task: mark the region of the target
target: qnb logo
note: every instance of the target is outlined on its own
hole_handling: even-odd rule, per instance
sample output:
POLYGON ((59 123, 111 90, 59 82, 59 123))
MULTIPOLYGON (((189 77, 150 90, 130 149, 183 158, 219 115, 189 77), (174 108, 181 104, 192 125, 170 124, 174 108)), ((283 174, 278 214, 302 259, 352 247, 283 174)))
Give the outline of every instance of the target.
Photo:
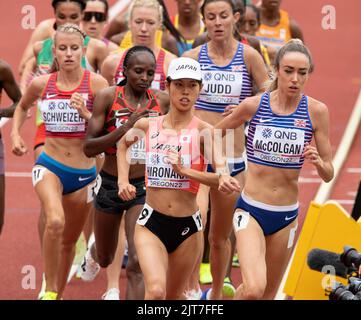
POLYGON ((160 156, 157 154, 152 154, 150 160, 151 164, 156 165, 160 163, 160 156))
POLYGON ((272 130, 269 128, 265 128, 264 130, 263 128, 262 135, 264 138, 270 138, 272 135, 272 130))
POLYGON ((181 235, 182 233, 182 236, 184 236, 188 234, 190 230, 190 229, 191 228, 187 227, 182 231, 181 235))
POLYGON ((212 78, 212 73, 208 72, 204 74, 204 80, 206 81, 210 81, 212 78))
POLYGON ((56 103, 54 102, 50 102, 49 105, 49 110, 55 110, 56 106, 56 103))

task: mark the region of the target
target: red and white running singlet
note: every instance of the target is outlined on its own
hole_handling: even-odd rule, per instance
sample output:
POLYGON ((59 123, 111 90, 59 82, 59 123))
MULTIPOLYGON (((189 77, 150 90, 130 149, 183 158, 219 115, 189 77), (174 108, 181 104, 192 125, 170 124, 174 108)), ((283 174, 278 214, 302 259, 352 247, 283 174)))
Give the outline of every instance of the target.
POLYGON ((87 122, 81 117, 76 109, 70 106, 70 99, 73 93, 77 92, 81 94, 86 104, 87 109, 92 113, 93 107, 93 102, 94 98, 91 90, 90 81, 90 73, 88 70, 84 70, 83 78, 80 84, 76 89, 69 91, 62 91, 58 89, 56 84, 58 72, 52 73, 49 78, 41 98, 41 105, 40 107, 42 119, 45 125, 46 133, 46 137, 75 138, 81 138, 85 137, 87 122))
POLYGON ((149 187, 173 189, 178 189, 187 191, 196 194, 199 188, 199 182, 192 180, 187 177, 176 174, 168 160, 168 155, 169 151, 174 150, 181 154, 182 166, 199 171, 204 171, 205 167, 204 158, 200 150, 198 125, 200 120, 194 116, 187 128, 182 129, 180 133, 170 129, 163 129, 164 116, 159 117, 150 119, 149 128, 146 137, 146 186, 149 187))

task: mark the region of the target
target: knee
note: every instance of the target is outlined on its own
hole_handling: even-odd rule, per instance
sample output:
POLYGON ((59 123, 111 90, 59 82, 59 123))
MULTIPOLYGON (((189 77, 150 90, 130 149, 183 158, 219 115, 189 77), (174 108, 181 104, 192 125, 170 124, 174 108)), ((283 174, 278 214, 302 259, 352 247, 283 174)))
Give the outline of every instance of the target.
POLYGON ((244 283, 244 298, 248 300, 258 300, 263 298, 265 290, 266 286, 266 283, 267 282, 259 280, 261 281, 253 281, 250 283, 244 283))
POLYGON ((222 237, 213 233, 209 233, 208 239, 209 243, 212 248, 217 250, 218 249, 224 249, 224 248, 227 244, 229 241, 227 237, 222 237))
POLYGON ((159 284, 152 284, 146 291, 146 296, 148 299, 155 300, 164 300, 166 296, 166 292, 165 287, 164 287, 159 284))
POLYGON ((94 260, 98 260, 99 265, 103 268, 107 268, 113 261, 114 257, 114 255, 109 254, 105 254, 97 253, 97 259, 94 260))
POLYGON ((128 254, 128 260, 126 269, 126 273, 128 278, 133 277, 142 277, 142 272, 140 267, 138 258, 136 254, 128 254))
POLYGON ((62 236, 64 229, 65 223, 64 219, 58 218, 50 218, 52 219, 47 219, 46 225, 46 229, 49 234, 50 234, 51 238, 56 239, 54 238, 59 238, 62 236))

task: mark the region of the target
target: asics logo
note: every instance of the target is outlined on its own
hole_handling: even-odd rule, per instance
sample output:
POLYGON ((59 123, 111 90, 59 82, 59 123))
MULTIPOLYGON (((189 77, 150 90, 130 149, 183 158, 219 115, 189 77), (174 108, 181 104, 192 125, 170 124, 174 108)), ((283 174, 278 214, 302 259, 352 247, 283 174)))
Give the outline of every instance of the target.
POLYGON ((189 229, 191 228, 187 227, 183 230, 182 235, 183 236, 184 236, 191 230, 189 229))
POLYGON ((296 217, 297 217, 297 213, 296 215, 290 217, 286 216, 285 219, 287 221, 288 221, 296 217))
POLYGON ((46 98, 49 99, 56 97, 58 94, 51 94, 47 93, 46 98))
POLYGON ((78 178, 79 182, 85 181, 94 178, 91 176, 89 177, 80 177, 78 178))
POLYGON ((261 119, 263 118, 259 119, 259 122, 262 123, 269 122, 274 120, 274 118, 266 119, 261 119))

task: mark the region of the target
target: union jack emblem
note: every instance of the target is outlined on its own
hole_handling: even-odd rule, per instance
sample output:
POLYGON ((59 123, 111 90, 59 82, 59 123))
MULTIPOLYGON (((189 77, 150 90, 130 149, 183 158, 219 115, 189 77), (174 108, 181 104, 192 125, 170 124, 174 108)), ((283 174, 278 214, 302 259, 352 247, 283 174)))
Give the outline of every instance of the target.
POLYGON ((232 66, 232 72, 241 72, 243 68, 242 65, 238 65, 236 66, 232 66))
POLYGON ((299 119, 295 119, 294 122, 294 126, 296 127, 305 128, 306 126, 306 120, 299 119))

